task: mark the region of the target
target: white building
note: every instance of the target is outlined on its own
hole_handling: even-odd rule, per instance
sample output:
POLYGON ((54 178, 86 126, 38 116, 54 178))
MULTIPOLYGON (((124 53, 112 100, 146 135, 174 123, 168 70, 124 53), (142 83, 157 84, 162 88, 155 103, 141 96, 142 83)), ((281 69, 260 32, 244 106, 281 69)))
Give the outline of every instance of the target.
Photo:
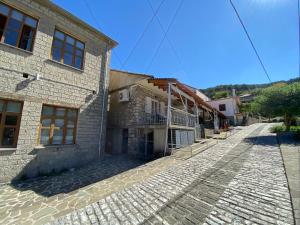
POLYGON ((230 122, 230 124, 236 125, 237 123, 237 117, 239 113, 239 108, 240 102, 239 97, 227 97, 229 98, 224 98, 216 100, 212 100, 207 102, 211 106, 216 109, 223 113, 229 120, 230 122))

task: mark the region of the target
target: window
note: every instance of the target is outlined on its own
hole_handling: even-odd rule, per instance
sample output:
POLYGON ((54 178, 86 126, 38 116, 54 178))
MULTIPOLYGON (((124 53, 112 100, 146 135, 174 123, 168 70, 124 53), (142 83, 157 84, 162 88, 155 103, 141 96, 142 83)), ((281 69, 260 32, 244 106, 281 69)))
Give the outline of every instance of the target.
POLYGON ((226 104, 220 104, 219 107, 219 111, 226 111, 226 104))
POLYGON ((33 44, 36 32, 37 25, 38 21, 35 19, 27 15, 4 4, 0 3, 0 39, 2 43, 5 43, 28 51, 32 51, 33 44))
POLYGON ((42 111, 40 126, 39 144, 46 145, 72 144, 75 144, 76 127, 77 123, 77 118, 78 110, 76 109, 67 108, 59 107, 44 105, 42 111))
POLYGON ((60 31, 56 30, 54 36, 52 48, 52 59, 59 62, 72 66, 79 69, 82 69, 83 67, 84 50, 85 46, 84 43, 60 31))
POLYGON ((22 108, 22 103, 20 102, 0 99, 0 147, 3 148, 14 148, 17 146, 17 142, 20 125, 22 108))

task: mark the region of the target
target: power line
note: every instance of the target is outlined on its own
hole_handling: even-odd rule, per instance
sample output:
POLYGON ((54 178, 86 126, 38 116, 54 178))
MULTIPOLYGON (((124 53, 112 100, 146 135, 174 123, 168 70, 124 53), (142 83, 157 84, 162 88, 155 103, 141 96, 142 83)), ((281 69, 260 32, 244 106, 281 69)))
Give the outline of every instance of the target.
POLYGON ((144 36, 146 32, 150 26, 153 21, 155 17, 159 11, 161 7, 165 1, 166 0, 162 0, 160 4, 156 10, 154 14, 149 21, 142 32, 135 44, 131 50, 129 54, 122 65, 121 69, 125 68, 124 67, 127 63, 130 58, 137 47, 144 36))
POLYGON ((257 49, 256 49, 254 44, 250 36, 248 31, 247 30, 245 25, 244 24, 243 20, 241 18, 237 9, 232 1, 233 0, 229 0, 231 5, 235 12, 246 34, 249 41, 250 42, 253 49, 262 67, 262 70, 263 68, 265 74, 270 82, 270 83, 272 82, 268 73, 264 64, 263 63, 261 58, 258 53, 257 49))
MULTIPOLYGON (((163 26, 157 14, 156 17, 156 18, 158 22, 161 29, 166 36, 166 40, 167 40, 174 54, 178 61, 181 65, 183 68, 183 64, 182 61, 177 52, 174 46, 168 36, 166 31, 163 26)), ((151 9, 153 14, 155 14, 155 11, 152 5, 150 0, 147 0, 148 3, 151 9)), ((184 73, 186 72, 183 69, 184 73)))
POLYGON ((151 67, 153 62, 159 51, 164 41, 165 40, 168 33, 173 24, 178 13, 183 3, 183 0, 181 0, 171 20, 171 21, 168 26, 166 32, 165 32, 163 37, 160 42, 152 58, 151 59, 146 71, 146 73, 148 72, 151 67))
MULTIPOLYGON (((91 8, 87 0, 83 0, 92 18, 96 24, 99 30, 103 33, 104 33, 102 28, 94 14, 92 9, 91 8)), ((121 66, 122 66, 122 62, 116 51, 113 50, 113 52, 115 55, 117 59, 121 66)))

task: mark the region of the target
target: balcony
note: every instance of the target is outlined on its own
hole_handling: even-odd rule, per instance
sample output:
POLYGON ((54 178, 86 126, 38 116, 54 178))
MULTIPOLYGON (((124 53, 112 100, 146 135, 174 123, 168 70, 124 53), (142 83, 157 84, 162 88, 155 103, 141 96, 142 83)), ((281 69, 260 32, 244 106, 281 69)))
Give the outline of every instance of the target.
MULTIPOLYGON (((195 127, 197 123, 197 116, 178 109, 172 108, 171 111, 171 126, 176 126, 189 127, 193 128, 195 127)), ((167 125, 167 116, 162 115, 158 113, 148 113, 142 112, 144 113, 140 113, 138 124, 139 125, 167 125)))

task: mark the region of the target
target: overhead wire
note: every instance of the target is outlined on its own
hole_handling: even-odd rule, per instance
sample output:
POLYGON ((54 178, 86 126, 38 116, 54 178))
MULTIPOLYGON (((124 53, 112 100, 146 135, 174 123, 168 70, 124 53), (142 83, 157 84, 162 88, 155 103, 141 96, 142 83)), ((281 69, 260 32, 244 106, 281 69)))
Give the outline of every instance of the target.
MULTIPOLYGON (((175 48, 168 36, 166 30, 164 28, 158 15, 156 15, 156 18, 159 25, 161 29, 164 34, 165 36, 166 34, 166 39, 168 42, 170 47, 178 61, 181 66, 182 67, 183 67, 183 64, 181 58, 180 58, 178 53, 175 48)), ((147 0, 148 3, 150 7, 153 14, 155 14, 155 11, 152 5, 150 0, 147 0)), ((182 68, 184 73, 185 73, 185 70, 182 68)))
POLYGON ((159 5, 155 12, 152 16, 151 18, 146 25, 136 42, 131 50, 129 54, 124 61, 122 65, 121 69, 123 69, 132 55, 135 50, 138 46, 140 42, 144 36, 147 30, 148 30, 154 19, 157 14, 165 1, 166 0, 162 0, 159 5))
POLYGON ((239 22, 240 22, 247 37, 255 53, 266 76, 270 83, 272 82, 268 72, 258 52, 254 44, 246 27, 239 13, 232 0, 229 0, 230 3, 235 13, 238 18, 239 22))
POLYGON ((146 70, 146 74, 148 72, 152 65, 154 60, 156 57, 163 43, 166 38, 167 35, 175 20, 175 19, 177 16, 180 9, 181 8, 184 1, 185 0, 181 0, 178 6, 177 7, 175 12, 171 20, 171 21, 168 26, 165 33, 164 33, 163 37, 160 42, 158 46, 155 51, 154 55, 152 57, 148 66, 146 70))

